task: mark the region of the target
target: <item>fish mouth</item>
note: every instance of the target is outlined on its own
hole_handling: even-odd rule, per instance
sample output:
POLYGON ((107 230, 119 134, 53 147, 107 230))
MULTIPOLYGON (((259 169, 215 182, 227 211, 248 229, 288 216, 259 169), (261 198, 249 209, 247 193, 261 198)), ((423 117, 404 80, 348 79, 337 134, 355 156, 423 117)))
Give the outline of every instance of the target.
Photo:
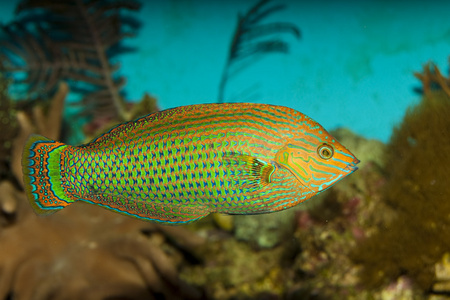
POLYGON ((354 172, 354 171, 358 170, 358 167, 356 166, 360 161, 356 158, 344 168, 344 171, 354 172))

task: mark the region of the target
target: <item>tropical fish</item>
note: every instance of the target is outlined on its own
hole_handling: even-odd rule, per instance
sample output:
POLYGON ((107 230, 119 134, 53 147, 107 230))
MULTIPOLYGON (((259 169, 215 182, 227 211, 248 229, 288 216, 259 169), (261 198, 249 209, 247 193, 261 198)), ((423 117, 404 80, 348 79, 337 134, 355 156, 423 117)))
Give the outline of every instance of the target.
POLYGON ((238 103, 194 105, 165 110, 119 125, 90 142, 80 146, 71 146, 33 134, 26 143, 23 155, 23 172, 26 192, 31 205, 38 214, 47 215, 55 212, 77 201, 91 203, 139 219, 169 224, 183 224, 197 220, 213 212, 232 214, 253 214, 274 212, 292 207, 325 190, 357 169, 358 159, 335 139, 320 124, 303 114, 288 107, 260 104, 238 103))

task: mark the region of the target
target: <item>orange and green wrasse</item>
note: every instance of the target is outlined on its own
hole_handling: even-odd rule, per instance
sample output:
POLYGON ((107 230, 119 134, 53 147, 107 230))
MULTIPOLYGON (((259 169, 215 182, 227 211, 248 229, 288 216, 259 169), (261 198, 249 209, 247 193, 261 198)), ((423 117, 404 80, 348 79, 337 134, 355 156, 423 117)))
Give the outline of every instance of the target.
POLYGON ((23 155, 23 170, 26 192, 32 206, 38 214, 51 214, 77 201, 87 202, 139 219, 169 224, 183 224, 197 220, 213 212, 232 214, 253 214, 274 212, 292 207, 325 190, 357 169, 358 159, 335 139, 318 123, 301 113, 287 107, 259 104, 238 103, 234 104, 210 104, 186 106, 154 113, 120 125, 90 142, 80 146, 71 146, 36 135, 31 136, 26 144, 23 155))

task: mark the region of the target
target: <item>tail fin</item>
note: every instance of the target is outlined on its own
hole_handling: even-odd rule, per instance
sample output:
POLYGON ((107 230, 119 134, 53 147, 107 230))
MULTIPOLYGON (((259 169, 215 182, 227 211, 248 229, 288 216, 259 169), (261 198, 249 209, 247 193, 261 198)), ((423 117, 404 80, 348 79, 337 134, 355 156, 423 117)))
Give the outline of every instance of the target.
POLYGON ((31 135, 27 141, 24 148, 22 158, 22 166, 25 189, 26 193, 31 205, 37 214, 44 215, 49 215, 71 204, 75 201, 67 196, 61 186, 61 151, 68 146, 62 143, 54 141, 39 135, 31 135))

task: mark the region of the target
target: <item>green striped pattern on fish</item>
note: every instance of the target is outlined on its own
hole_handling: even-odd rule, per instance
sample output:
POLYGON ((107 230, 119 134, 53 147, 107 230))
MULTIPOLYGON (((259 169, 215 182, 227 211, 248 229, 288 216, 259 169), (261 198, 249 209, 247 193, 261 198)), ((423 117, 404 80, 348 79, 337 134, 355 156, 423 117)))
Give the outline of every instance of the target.
POLYGON ((280 106, 241 103, 237 104, 212 104, 185 106, 156 113, 119 125, 86 145, 75 147, 51 141, 39 136, 31 137, 24 150, 23 168, 28 197, 37 212, 48 214, 79 200, 99 205, 112 210, 141 219, 172 224, 188 223, 214 212, 237 214, 249 214, 279 211, 296 205, 332 185, 355 170, 356 158, 312 119, 292 109, 280 106))

